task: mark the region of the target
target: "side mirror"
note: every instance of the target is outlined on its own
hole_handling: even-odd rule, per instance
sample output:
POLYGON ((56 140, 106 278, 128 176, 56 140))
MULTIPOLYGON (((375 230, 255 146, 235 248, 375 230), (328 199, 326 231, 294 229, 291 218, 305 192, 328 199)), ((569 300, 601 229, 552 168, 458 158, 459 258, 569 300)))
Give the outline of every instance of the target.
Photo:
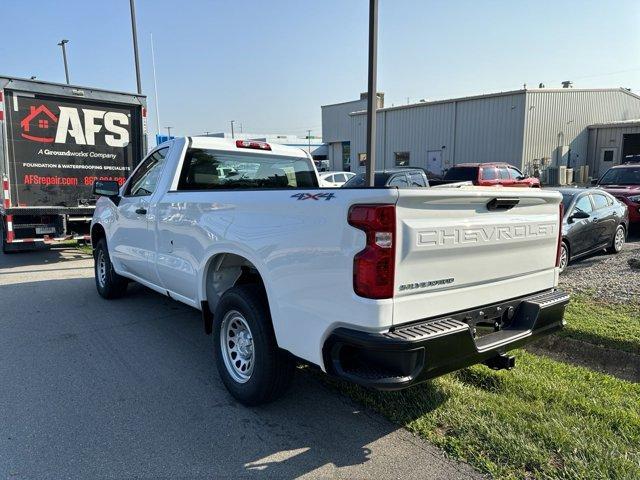
POLYGON ((590 217, 590 214, 586 212, 579 210, 578 210, 573 213, 572 214, 570 218, 573 219, 586 219, 590 217))
POLYGON ((95 180, 93 184, 93 194, 98 196, 115 197, 119 196, 120 187, 118 182, 110 180, 95 180))
POLYGON ((592 186, 596 186, 598 184, 598 180, 596 177, 595 179, 591 179, 591 182, 590 182, 592 186))
POLYGON ((528 177, 523 176, 519 176, 515 178, 517 179, 515 180, 520 181, 524 180, 528 177))

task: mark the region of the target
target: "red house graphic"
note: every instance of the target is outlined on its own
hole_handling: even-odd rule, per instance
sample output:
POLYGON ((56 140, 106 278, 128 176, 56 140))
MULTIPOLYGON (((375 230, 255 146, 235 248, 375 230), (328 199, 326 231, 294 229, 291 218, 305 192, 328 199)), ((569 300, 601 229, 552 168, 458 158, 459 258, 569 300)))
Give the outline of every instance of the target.
POLYGON ((57 123, 59 119, 44 105, 37 106, 39 107, 30 106, 30 113, 20 122, 23 132, 21 136, 26 139, 43 143, 51 143, 54 141, 54 137, 30 135, 32 121, 35 127, 46 135, 49 131, 49 121, 57 123))

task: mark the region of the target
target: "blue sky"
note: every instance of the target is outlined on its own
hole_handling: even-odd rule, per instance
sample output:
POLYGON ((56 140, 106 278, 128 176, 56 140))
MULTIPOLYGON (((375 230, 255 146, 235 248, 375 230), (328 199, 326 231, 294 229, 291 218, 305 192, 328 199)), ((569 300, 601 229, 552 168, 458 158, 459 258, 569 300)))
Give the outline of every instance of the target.
MULTIPOLYGON (((229 0, 225 1, 185 0, 136 0, 143 89, 149 97, 150 131, 156 133, 149 33, 154 35, 159 94, 161 127, 172 126, 174 135, 229 130, 229 119, 243 124, 244 131, 306 134, 307 128, 320 135, 320 105, 353 99, 366 89, 367 25, 368 0, 229 0)), ((378 89, 385 92, 387 106, 422 99, 434 99, 521 88, 523 84, 558 86, 562 80, 573 80, 576 87, 629 87, 640 93, 640 3, 636 0, 604 1, 482 1, 380 0, 378 89)), ((59 40, 67 37, 71 83, 134 92, 135 86, 128 0, 5 0, 2 7, 4 40, 0 45, 0 74, 65 82, 59 40)))

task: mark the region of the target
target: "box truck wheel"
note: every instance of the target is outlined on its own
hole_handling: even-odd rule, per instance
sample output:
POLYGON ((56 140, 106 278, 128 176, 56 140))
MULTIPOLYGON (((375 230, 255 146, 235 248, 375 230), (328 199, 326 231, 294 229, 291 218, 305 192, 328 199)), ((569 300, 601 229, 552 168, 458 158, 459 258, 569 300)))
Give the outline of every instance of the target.
POLYGON ((229 392, 241 403, 249 406, 267 403, 276 399, 282 395, 290 384, 295 370, 295 363, 289 354, 279 349, 276 340, 271 321, 269 309, 263 290, 257 285, 247 284, 231 288, 224 293, 215 310, 213 336, 216 365, 221 378, 229 392))
POLYGON ((98 242, 94 252, 94 269, 96 286, 99 294, 104 298, 108 299, 112 299, 120 297, 126 292, 127 284, 127 279, 119 275, 114 270, 109 256, 106 241, 103 237, 98 242))

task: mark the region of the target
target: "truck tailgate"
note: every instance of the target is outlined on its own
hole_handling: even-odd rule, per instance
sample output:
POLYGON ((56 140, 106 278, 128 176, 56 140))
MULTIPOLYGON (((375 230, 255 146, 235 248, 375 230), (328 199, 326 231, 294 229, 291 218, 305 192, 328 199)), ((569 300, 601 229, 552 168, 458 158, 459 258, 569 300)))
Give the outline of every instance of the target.
POLYGON ((558 236, 560 195, 556 192, 544 191, 537 189, 505 189, 474 187, 465 187, 457 189, 400 190, 396 209, 397 225, 396 260, 394 308, 394 325, 455 312, 521 296, 552 288, 557 284, 556 260, 558 236))

